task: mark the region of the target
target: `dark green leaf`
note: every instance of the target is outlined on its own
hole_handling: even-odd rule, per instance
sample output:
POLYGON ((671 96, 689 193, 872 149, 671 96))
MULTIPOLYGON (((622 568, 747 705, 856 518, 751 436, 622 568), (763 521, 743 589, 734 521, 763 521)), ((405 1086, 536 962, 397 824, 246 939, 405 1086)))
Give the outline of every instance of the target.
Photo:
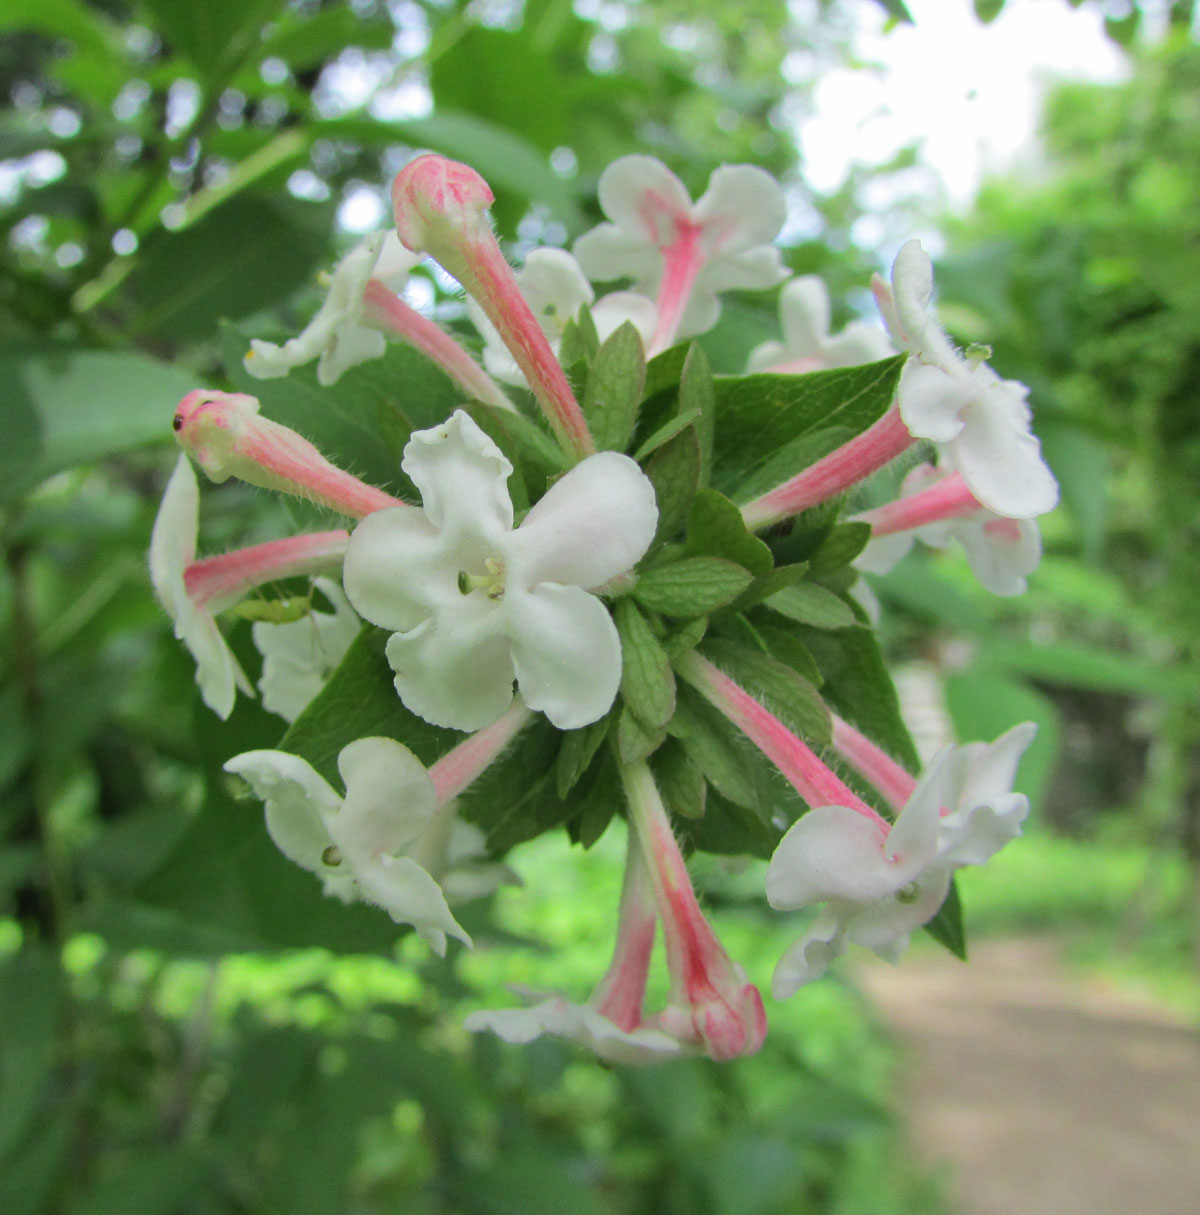
POLYGON ((657 429, 634 453, 634 459, 641 463, 660 447, 693 424, 700 416, 697 410, 690 410, 673 417, 657 429))
POLYGON ((679 658, 699 644, 706 632, 708 622, 704 617, 683 624, 663 638, 662 642, 664 650, 672 660, 679 658))
POLYGON ((705 488, 695 495, 688 514, 687 538, 684 551, 689 556, 703 555, 723 558, 732 561, 759 577, 768 573, 773 564, 770 548, 748 530, 737 507, 727 498, 715 490, 705 488))
POLYGON ((646 758, 654 752, 663 742, 666 736, 664 728, 660 727, 655 728, 644 725, 626 707, 622 711, 618 720, 617 739, 618 752, 623 763, 630 764, 646 758))
POLYGON ((802 676, 791 666, 755 649, 717 638, 708 638, 703 645, 704 655, 724 671, 745 690, 755 696, 787 726, 813 745, 826 745, 831 739, 831 725, 828 711, 816 687, 802 676))
POLYGON ((699 441, 694 425, 690 427, 659 448, 650 459, 644 470, 654 486, 659 513, 656 542, 670 539, 683 524, 699 485, 701 455, 699 441))
POLYGON ((670 617, 688 617, 705 615, 737 599, 752 581, 752 577, 744 568, 729 561, 712 557, 692 557, 650 569, 639 575, 631 596, 644 607, 670 617))
POLYGON ((766 646, 773 657, 791 667, 810 683, 819 688, 823 681, 823 677, 811 653, 806 646, 789 631, 767 625, 759 624, 756 629, 759 638, 766 646))
POLYGON ((809 575, 814 578, 821 578, 850 564, 859 554, 869 541, 871 534, 870 524, 850 522, 834 526, 809 560, 809 575))
POLYGON ((628 708, 646 725, 652 728, 664 727, 670 720, 675 708, 675 681, 668 657, 638 608, 627 598, 616 603, 615 618, 622 646, 621 694, 628 708))
MULTIPOLYGON (((584 303, 576 317, 569 320, 565 326, 559 348, 558 356, 563 367, 573 371, 576 366, 582 364, 586 372, 598 354, 600 343, 598 333, 590 309, 584 303)), ((586 373, 583 385, 576 387, 586 389, 586 373)))
POLYGON ((967 961, 967 945, 961 905, 956 884, 953 879, 943 904, 936 914, 924 927, 926 932, 961 960, 967 961))
POLYGON ((807 574, 808 566, 805 561, 793 564, 780 566, 757 578, 753 582, 741 596, 730 605, 730 611, 735 612, 745 611, 772 595, 800 581, 807 574))
POLYGON ((785 445, 809 432, 833 426, 845 428, 852 436, 862 432, 880 418, 892 402, 905 356, 896 357, 859 367, 816 372, 801 376, 765 375, 723 378, 715 381, 717 409, 722 422, 714 443, 713 486, 732 494, 785 445))
POLYGON ((6 391, 3 450, 0 454, 0 501, 11 501, 27 492, 55 473, 72 466, 118 454, 170 436, 171 417, 180 398, 197 385, 190 373, 135 353, 86 350, 71 346, 42 344, 25 348, 10 347, 0 353, 0 372, 6 391))
POLYGON ((640 334, 630 322, 625 322, 602 344, 591 367, 582 406, 597 449, 623 451, 633 434, 645 379, 645 360, 640 334))
POLYGON ((591 764, 611 725, 611 717, 607 715, 600 720, 582 728, 562 732, 562 743, 556 763, 556 788, 559 796, 564 799, 591 764))
POLYGON ((680 376, 678 410, 681 415, 696 411, 698 417, 696 428, 701 453, 700 486, 707 486, 711 473, 716 416, 716 402, 713 376, 706 354, 698 344, 692 344, 688 349, 680 376))
POLYGON ((682 741, 689 754, 714 788, 731 801, 748 808, 756 808, 765 800, 766 790, 760 781, 752 760, 750 745, 717 711, 695 692, 685 687, 679 697, 675 716, 668 728, 671 734, 682 741))
POLYGON ((689 819, 699 819, 705 814, 707 785, 702 771, 680 740, 670 739, 654 754, 651 764, 655 779, 668 811, 674 816, 689 819))
POLYGON ((812 583, 802 582, 783 589, 764 600, 764 606, 796 622, 822 629, 840 629, 857 625, 857 619, 853 611, 846 602, 829 591, 812 583))
POLYGON ((29 945, 0 963, 0 1061, 0 1158, 5 1157, 25 1133, 49 1095, 62 999, 62 974, 53 951, 29 945))
POLYGON ((231 66, 255 44, 260 30, 273 13, 283 8, 285 0, 207 0, 201 5, 189 0, 146 0, 146 5, 155 18, 155 26, 170 46, 189 58, 206 77, 215 78, 219 72, 231 66))

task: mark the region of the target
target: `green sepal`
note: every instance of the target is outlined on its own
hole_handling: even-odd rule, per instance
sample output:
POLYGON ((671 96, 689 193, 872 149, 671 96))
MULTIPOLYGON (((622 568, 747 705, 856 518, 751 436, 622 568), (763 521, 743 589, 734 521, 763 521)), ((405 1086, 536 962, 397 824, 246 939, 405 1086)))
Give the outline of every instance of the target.
POLYGON ((668 656, 643 615, 630 599, 622 599, 615 604, 614 617, 622 645, 622 671, 620 689, 625 705, 645 725, 652 728, 662 728, 670 721, 675 709, 676 697, 675 679, 668 656))
POLYGON ((684 551, 687 556, 716 556, 735 562, 757 577, 765 575, 772 569, 774 563, 770 548, 748 530, 737 507, 727 497, 715 490, 703 489, 694 496, 689 509, 687 536, 684 551))
POLYGON ((700 484, 701 447, 694 423, 657 449, 644 468, 654 488, 659 514, 655 543, 671 539, 682 526, 700 484))
POLYGON ((787 726, 811 744, 824 745, 831 741, 831 724, 829 712, 815 686, 789 665, 761 651, 719 638, 708 638, 703 645, 703 654, 724 671, 745 690, 763 702, 787 726))
POLYGON ((753 576, 741 566, 724 559, 712 557, 691 557, 645 571, 640 575, 631 596, 644 607, 670 617, 688 617, 703 616, 738 599, 753 581, 753 576))
POLYGON ((961 904, 956 883, 953 879, 943 904, 933 918, 924 925, 925 931, 964 963, 967 959, 967 942, 961 904))
POLYGON ((697 415, 696 429, 701 453, 700 486, 707 486, 711 474, 716 416, 716 400, 713 376, 707 356, 698 344, 693 343, 688 349, 681 372, 679 386, 678 410, 681 415, 695 411, 697 415))
POLYGON ((581 728, 562 732, 562 742, 555 764, 556 788, 559 796, 564 799, 590 766, 612 723, 611 713, 599 720, 581 728))
POLYGON ((623 451, 631 439, 635 427, 646 375, 646 367, 641 337, 632 323, 626 321, 606 339, 599 349, 592 364, 582 404, 582 408, 598 450, 623 451))
POLYGON ((858 620, 852 608, 842 599, 827 589, 809 582, 801 582, 775 593, 764 600, 764 606, 797 623, 820 629, 831 630, 841 629, 857 625, 858 620))
POLYGON ((666 738, 666 728, 645 726, 626 706, 619 716, 616 736, 618 752, 623 763, 630 764, 646 758, 656 751, 666 738))
POLYGON ((822 578, 849 565, 863 551, 871 536, 870 524, 859 522, 846 522, 833 527, 809 560, 811 578, 822 578))
POLYGON ((651 766, 658 787, 668 810, 674 816, 692 820, 704 817, 707 801, 707 782, 699 765, 688 752, 686 746, 677 739, 668 739, 654 754, 651 766))

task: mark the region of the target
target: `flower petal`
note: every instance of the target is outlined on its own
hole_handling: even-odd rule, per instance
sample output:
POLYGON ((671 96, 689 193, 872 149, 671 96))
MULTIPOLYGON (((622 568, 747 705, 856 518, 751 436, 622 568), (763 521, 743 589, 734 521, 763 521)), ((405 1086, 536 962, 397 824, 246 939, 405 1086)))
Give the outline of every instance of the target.
POLYGON ((197 662, 196 679, 204 703, 224 721, 231 714, 238 690, 249 696, 254 696, 254 690, 212 616, 203 607, 196 607, 186 601, 175 623, 175 636, 184 644, 197 662))
POLYGON ((981 517, 966 521, 953 528, 953 533, 962 545, 975 577, 985 589, 999 596, 1015 596, 1026 591, 1026 578, 1039 564, 1042 551, 1040 532, 1034 520, 1001 518, 985 514, 981 517))
POLYGON ((620 158, 608 165, 601 175, 597 187, 600 206, 609 219, 623 231, 636 234, 644 241, 657 246, 669 244, 675 237, 677 220, 690 216, 692 206, 690 196, 680 180, 661 161, 647 155, 631 154, 620 158))
POLYGON ((394 922, 411 924, 422 938, 440 955, 446 954, 446 935, 453 936, 471 948, 471 939, 454 917, 438 884, 425 869, 410 858, 385 856, 365 860, 354 869, 362 899, 386 910, 394 922))
POLYGON ((643 345, 647 345, 653 335, 657 320, 657 309, 654 301, 643 295, 628 291, 616 291, 602 297, 590 308, 599 338, 603 342, 625 322, 631 323, 642 338, 643 345))
POLYGON ((705 226, 704 239, 710 255, 726 258, 775 240, 787 217, 787 204, 781 188, 771 175, 757 166, 740 164, 721 166, 712 172, 707 189, 692 209, 693 220, 705 226))
POLYGON ((889 573, 911 550, 913 543, 913 536, 911 532, 899 532, 872 538, 858 555, 853 560, 854 567, 861 571, 880 575, 889 573))
POLYGON ((181 454, 166 487, 153 527, 149 551, 149 566, 152 585, 161 604, 173 619, 187 598, 184 580, 184 569, 195 559, 199 508, 199 492, 196 477, 188 458, 181 454))
POLYGON ((446 422, 436 427, 413 433, 405 449, 402 467, 420 491, 426 518, 440 533, 443 544, 469 573, 483 573, 482 562, 498 552, 512 527, 513 511, 506 480, 513 470, 511 463, 465 411, 457 410, 446 422))
POLYGON ((330 834, 347 857, 385 853, 393 856, 403 851, 426 830, 433 816, 437 799, 433 784, 424 765, 408 748, 391 738, 369 737, 350 742, 338 755, 338 768, 346 787, 346 796, 341 808, 326 821, 330 834))
POLYGON ((976 498, 992 512, 1014 518, 1031 518, 1054 509, 1058 499, 1057 482, 1043 460, 1039 442, 1017 418, 1023 404, 1003 380, 987 384, 962 415, 963 427, 948 445, 947 453, 976 498))
POLYGON ((478 591, 462 597, 457 609, 426 617, 415 629, 391 636, 385 651, 395 674, 395 687, 405 707, 432 724, 464 731, 478 730, 497 720, 511 704, 515 674, 509 639, 500 631, 504 617, 497 604, 478 591))
POLYGON ((336 812, 342 800, 329 784, 301 757, 274 750, 258 750, 237 755, 225 763, 224 770, 242 777, 250 784, 256 797, 265 803, 266 826, 278 849, 290 860, 313 873, 324 874, 332 868, 323 861, 323 856, 334 841, 325 825, 325 815, 336 812))
POLYGON ((609 612, 600 600, 577 587, 545 583, 517 599, 509 599, 506 628, 512 640, 511 655, 519 690, 528 708, 545 713, 551 723, 561 729, 575 729, 599 719, 613 705, 621 680, 621 650, 619 637, 609 612))
POLYGON ((906 943, 909 934, 934 916, 944 901, 949 888, 953 868, 948 862, 937 862, 926 869, 900 897, 890 896, 867 905, 847 921, 846 932, 848 940, 872 949, 893 960, 906 943))
POLYGON ((347 597, 361 617, 381 627, 402 632, 415 627, 433 611, 453 604, 460 595, 456 578, 461 565, 440 534, 420 511, 397 507, 374 512, 362 519, 351 534, 343 565, 343 584, 347 597))
POLYGON ((902 333, 892 335, 925 363, 935 365, 949 372, 965 366, 963 358, 931 315, 929 309, 933 291, 933 265, 917 239, 906 241, 894 261, 892 274, 895 316, 902 333))
POLYGON ((847 807, 830 805, 810 810, 789 829, 775 850, 766 873, 766 895, 771 906, 783 911, 832 899, 861 904, 889 896, 913 879, 907 866, 890 863, 884 855, 884 834, 880 826, 847 807))
POLYGON ((962 411, 976 399, 978 394, 970 376, 950 374, 937 366, 925 364, 911 357, 902 368, 897 400, 902 419, 913 436, 945 443, 953 439, 963 430, 962 411))
POLYGON ((829 332, 831 313, 829 294, 824 281, 817 275, 806 275, 794 279, 785 286, 780 295, 779 312, 784 341, 788 356, 794 359, 821 355, 829 332))
POLYGON ((527 515, 509 541, 509 580, 529 589, 544 581, 593 588, 632 568, 648 549, 657 525, 658 513, 653 486, 634 460, 617 452, 601 452, 584 459, 556 482, 527 515))
POLYGON ((784 953, 776 965, 772 977, 772 996, 781 1001, 791 996, 801 987, 823 976, 831 962, 845 952, 845 924, 835 913, 825 911, 809 930, 784 953))
POLYGON ((598 282, 607 282, 626 277, 634 280, 636 290, 640 292, 655 292, 662 272, 662 258, 657 245, 648 243, 645 238, 637 233, 628 232, 611 223, 603 223, 576 239, 571 252, 589 278, 598 282))
POLYGON ((484 1010, 469 1014, 463 1025, 470 1032, 491 1031, 510 1043, 525 1044, 545 1034, 579 1042, 608 1062, 627 1064, 655 1063, 683 1053, 680 1043, 661 1031, 646 1026, 625 1032, 589 1006, 574 1004, 559 996, 551 997, 527 1009, 484 1010))

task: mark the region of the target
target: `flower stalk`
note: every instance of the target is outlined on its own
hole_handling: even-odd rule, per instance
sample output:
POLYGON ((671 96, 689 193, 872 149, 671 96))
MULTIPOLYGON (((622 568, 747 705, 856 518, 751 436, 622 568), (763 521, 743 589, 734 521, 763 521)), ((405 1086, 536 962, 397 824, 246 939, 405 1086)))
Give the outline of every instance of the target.
POLYGON ((184 397, 177 408, 172 425, 179 442, 214 482, 220 483, 233 476, 254 485, 295 495, 354 518, 361 518, 378 510, 407 504, 332 465, 314 445, 289 428, 260 416, 258 399, 246 394, 196 390, 184 397))
POLYGON ((581 409, 545 335, 521 293, 513 273, 498 244, 486 214, 494 195, 483 178, 470 167, 433 154, 417 157, 396 176, 392 189, 397 229, 403 244, 414 252, 427 252, 458 280, 479 305, 510 350, 564 449, 578 460, 596 451, 595 445, 581 409))
POLYGON ((914 439, 894 403, 890 409, 871 427, 785 482, 740 508, 743 519, 750 530, 760 530, 838 496, 889 463, 913 444, 914 439))
POLYGON ((969 517, 984 509, 958 473, 952 473, 925 489, 873 509, 851 516, 849 521, 869 523, 874 538, 913 530, 930 524, 969 517))

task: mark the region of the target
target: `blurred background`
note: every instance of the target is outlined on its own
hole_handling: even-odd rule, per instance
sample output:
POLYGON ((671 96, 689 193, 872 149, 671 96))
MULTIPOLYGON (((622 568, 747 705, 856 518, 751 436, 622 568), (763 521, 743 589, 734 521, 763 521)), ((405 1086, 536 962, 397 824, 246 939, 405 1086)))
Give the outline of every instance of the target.
MULTIPOLYGON (((506 981, 584 994, 607 960, 622 848, 612 833, 587 852, 547 836, 514 854, 524 888, 504 890, 465 924, 488 944, 445 967, 368 911, 326 903, 265 839, 258 805, 233 801, 219 770, 230 753, 276 742, 280 723, 244 699, 227 724, 201 709, 187 658, 151 597, 143 553, 174 450, 167 421, 176 400, 199 383, 218 387, 246 337, 293 334, 322 295, 314 274, 387 216, 386 183, 416 149, 471 162, 495 188, 498 230, 515 257, 536 243, 565 244, 598 220, 594 183, 608 161, 635 150, 664 159, 698 196, 718 163, 753 161, 780 177, 791 199, 785 258, 793 271, 825 276, 841 322, 870 312, 867 282, 913 234, 935 255, 941 316, 959 340, 991 343, 997 370, 1031 385, 1037 427, 1064 501, 1044 522, 1046 556, 1022 599, 991 599, 951 553, 918 553, 873 586, 883 604, 883 632, 919 745, 994 736, 1021 718, 1041 728, 1019 779, 1035 805, 1026 838, 960 881, 977 960, 971 1033, 1020 1000, 1096 1016, 1121 999, 1119 1046, 1145 1021, 1184 1035, 1200 1011, 1200 412, 1200 50, 1191 0, 748 0, 720 7, 656 0, 7 0, 0 11, 0 616, 7 639, 0 665, 0 1208, 6 1215, 673 1212, 725 1215, 1016 1210, 940 1164, 930 1102, 986 1052, 970 1039, 947 1078, 920 1071, 952 1056, 934 1016, 966 998, 918 943, 910 972, 830 978, 769 1011, 773 1031, 761 1056, 729 1066, 694 1060, 647 1072, 605 1067, 550 1041, 517 1051, 461 1031, 466 1010, 509 1003, 506 981)), ((707 861, 699 875, 723 940, 761 985, 795 931, 762 905, 760 873, 707 861)), ((232 484, 204 492, 204 543, 211 551, 280 534, 288 520, 257 491, 232 484)), ((771 298, 734 297, 703 343, 717 370, 735 372, 778 324, 771 298)), ((446 280, 418 272, 410 299, 453 325, 462 312, 446 280)), ((1190 1163, 1200 1131, 1182 1121, 1144 1134, 1190 1163)), ((1042 1066, 1020 1052, 1047 1027, 1008 1025, 1009 1070, 1042 1066)), ((1073 1210, 1027 1188, 1024 1211, 1073 1210)), ((1003 1141, 1002 1172, 1036 1149, 1003 1141)), ((1122 1210, 1192 1211, 1172 1196, 1122 1210)), ((950 1127, 993 1109, 983 1091, 950 1127)))

